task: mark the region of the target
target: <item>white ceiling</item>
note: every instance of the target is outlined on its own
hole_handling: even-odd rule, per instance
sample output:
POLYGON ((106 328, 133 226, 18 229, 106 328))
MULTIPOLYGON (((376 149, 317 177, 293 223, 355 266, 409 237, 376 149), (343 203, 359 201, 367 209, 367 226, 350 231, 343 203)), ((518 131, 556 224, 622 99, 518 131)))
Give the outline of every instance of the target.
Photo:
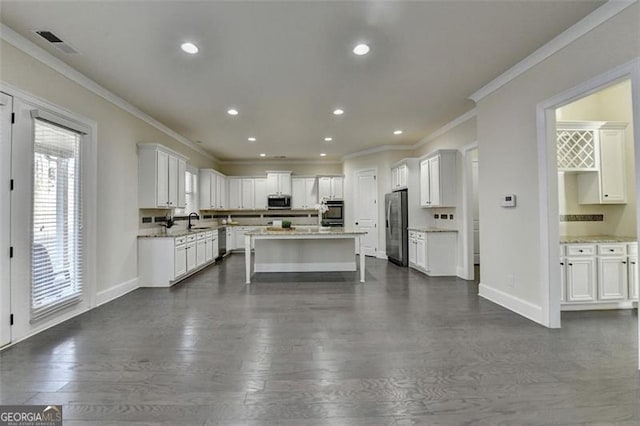
POLYGON ((257 159, 259 153, 290 158, 320 160, 319 154, 326 151, 328 160, 335 160, 346 154, 381 145, 414 143, 473 107, 468 96, 601 5, 603 1, 572 1, 308 2, 222 2, 154 1, 118 2, 56 1, 2 1, 0 21, 190 140, 201 141, 203 147, 221 159, 257 159), (82 53, 78 55, 64 55, 33 33, 36 29, 49 29, 82 53), (199 46, 200 54, 191 57, 180 50, 180 43, 189 40, 199 46), (350 51, 361 40, 371 45, 371 53, 360 58, 350 51), (237 117, 228 116, 225 111, 232 106, 241 111, 237 117), (339 117, 331 115, 335 107, 342 107, 346 113, 339 117), (404 129, 402 136, 393 136, 394 129, 404 129), (327 135, 335 140, 330 143, 322 141, 327 135), (257 142, 247 142, 249 136, 257 137, 257 142))

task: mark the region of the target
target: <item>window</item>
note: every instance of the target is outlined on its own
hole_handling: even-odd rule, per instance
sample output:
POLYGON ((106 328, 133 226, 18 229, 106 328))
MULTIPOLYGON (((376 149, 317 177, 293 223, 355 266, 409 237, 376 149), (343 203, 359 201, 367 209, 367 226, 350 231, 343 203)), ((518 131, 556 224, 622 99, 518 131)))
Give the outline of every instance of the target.
POLYGON ((36 117, 34 124, 33 179, 32 277, 31 296, 31 319, 34 321, 66 307, 73 303, 79 302, 82 296, 83 278, 83 251, 81 158, 82 134, 36 117))
POLYGON ((192 212, 198 212, 198 207, 199 202, 198 193, 198 170, 194 168, 187 166, 187 169, 185 173, 185 209, 176 209, 176 214, 184 214, 186 215, 192 212))

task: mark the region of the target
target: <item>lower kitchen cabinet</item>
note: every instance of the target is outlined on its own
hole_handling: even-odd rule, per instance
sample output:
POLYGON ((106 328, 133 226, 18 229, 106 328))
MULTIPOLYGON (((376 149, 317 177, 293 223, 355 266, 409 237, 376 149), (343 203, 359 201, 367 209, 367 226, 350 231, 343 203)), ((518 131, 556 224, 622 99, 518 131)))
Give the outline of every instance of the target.
POLYGON ((218 239, 217 232, 207 231, 175 237, 169 235, 156 237, 139 237, 138 242, 138 267, 139 283, 141 287, 168 287, 187 277, 192 273, 201 269, 214 262, 217 256, 218 248, 218 239))
POLYGON ((600 244, 565 244, 561 246, 561 266, 562 304, 564 310, 587 309, 607 309, 632 308, 631 301, 637 300, 637 243, 602 243, 600 244))
POLYGON ((568 302, 592 302, 596 300, 595 285, 595 277, 596 263, 594 258, 566 258, 566 283, 567 287, 566 296, 568 302))
POLYGON ((409 231, 409 266, 420 271, 425 273, 430 276, 451 276, 456 275, 457 243, 457 231, 437 231, 431 230, 421 231, 419 227, 409 231))

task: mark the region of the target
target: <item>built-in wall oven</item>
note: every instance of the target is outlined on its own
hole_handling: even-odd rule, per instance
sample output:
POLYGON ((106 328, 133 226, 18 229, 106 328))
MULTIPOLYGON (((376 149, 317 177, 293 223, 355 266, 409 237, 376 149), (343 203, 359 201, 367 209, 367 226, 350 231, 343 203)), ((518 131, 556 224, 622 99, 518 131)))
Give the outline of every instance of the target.
POLYGON ((322 218, 323 223, 327 224, 333 227, 344 227, 344 204, 343 200, 326 200, 325 203, 329 209, 323 213, 322 218))

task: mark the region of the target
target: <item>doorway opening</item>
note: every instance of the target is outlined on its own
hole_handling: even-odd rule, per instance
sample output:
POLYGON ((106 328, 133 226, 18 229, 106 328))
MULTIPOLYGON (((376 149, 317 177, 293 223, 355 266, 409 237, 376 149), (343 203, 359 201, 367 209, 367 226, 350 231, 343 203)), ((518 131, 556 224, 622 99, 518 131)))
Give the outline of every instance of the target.
POLYGON ((561 311, 624 309, 632 309, 638 300, 637 237, 633 115, 630 80, 626 79, 556 109, 557 164, 560 247, 561 311))
MULTIPOLYGON (((597 268, 598 254, 622 255, 622 249, 614 247, 600 247, 596 244, 591 250, 595 250, 595 268, 587 264, 561 265, 568 257, 573 258, 574 251, 567 252, 567 248, 561 244, 560 212, 558 168, 559 155, 564 151, 558 148, 559 126, 569 126, 564 122, 571 107, 563 112, 562 108, 598 92, 619 89, 625 86, 630 87, 631 110, 627 124, 623 128, 625 138, 633 139, 632 152, 626 152, 627 148, 616 134, 621 129, 607 128, 616 123, 606 122, 593 131, 608 144, 604 159, 601 154, 599 138, 595 145, 596 149, 592 154, 596 159, 595 168, 576 172, 586 176, 575 178, 575 186, 581 185, 582 194, 577 195, 575 199, 582 198, 584 204, 614 204, 601 202, 606 199, 621 200, 619 193, 611 192, 616 187, 612 183, 627 177, 619 168, 610 174, 603 175, 600 167, 603 160, 608 166, 613 159, 622 157, 633 166, 629 170, 635 169, 631 188, 624 187, 624 196, 633 204, 635 223, 639 221, 638 196, 640 189, 640 171, 636 165, 640 163, 640 116, 637 112, 640 107, 640 59, 634 59, 539 103, 537 107, 537 124, 539 167, 539 193, 540 227, 541 279, 548 284, 543 288, 541 324, 558 329, 561 325, 561 308, 565 305, 561 301, 568 296, 562 292, 571 287, 565 280, 592 280, 595 287, 598 274, 607 276, 623 275, 622 258, 619 265, 613 265, 614 261, 603 261, 599 272, 597 268), (565 266, 578 267, 575 273, 566 273, 565 266), (619 148, 624 146, 625 152, 621 153, 619 148), (629 190, 634 192, 630 197, 629 190)), ((564 138, 573 139, 573 144, 578 150, 572 155, 588 160, 586 153, 582 153, 580 145, 587 144, 578 137, 566 134, 564 138)), ((599 291, 597 286, 593 291, 602 299, 620 297, 610 290, 616 285, 606 285, 599 291)), ((633 245, 626 247, 627 262, 633 256, 633 245)), ((577 289, 571 297, 583 296, 585 286, 577 289)), ((578 255, 587 256, 589 249, 575 248, 578 255)), ((561 182, 566 190, 574 181, 574 177, 570 177, 568 182, 561 182)), ((576 227, 580 225, 564 223, 562 232, 568 232, 568 226, 576 227)), ((638 240, 638 227, 634 225, 636 234, 632 235, 634 242, 638 240)), ((575 221, 576 217, 567 214, 563 219, 575 221)), ((640 348, 637 355, 640 366, 640 348)), ((626 279, 629 280, 628 262, 626 279)), ((632 314, 637 316, 637 311, 633 310, 632 314)), ((561 168, 569 168, 565 163, 561 168)), ((572 111, 578 110, 575 104, 572 111)), ((631 275, 636 271, 632 267, 631 275)), ((630 291, 627 286, 627 298, 630 291)), ((640 340, 640 335, 636 335, 636 339, 640 340)))
POLYGON ((462 149, 463 157, 463 211, 464 217, 462 239, 463 242, 460 254, 464 260, 462 267, 464 269, 457 275, 467 280, 472 280, 479 284, 480 274, 480 244, 479 191, 479 150, 478 143, 476 142, 462 149))

